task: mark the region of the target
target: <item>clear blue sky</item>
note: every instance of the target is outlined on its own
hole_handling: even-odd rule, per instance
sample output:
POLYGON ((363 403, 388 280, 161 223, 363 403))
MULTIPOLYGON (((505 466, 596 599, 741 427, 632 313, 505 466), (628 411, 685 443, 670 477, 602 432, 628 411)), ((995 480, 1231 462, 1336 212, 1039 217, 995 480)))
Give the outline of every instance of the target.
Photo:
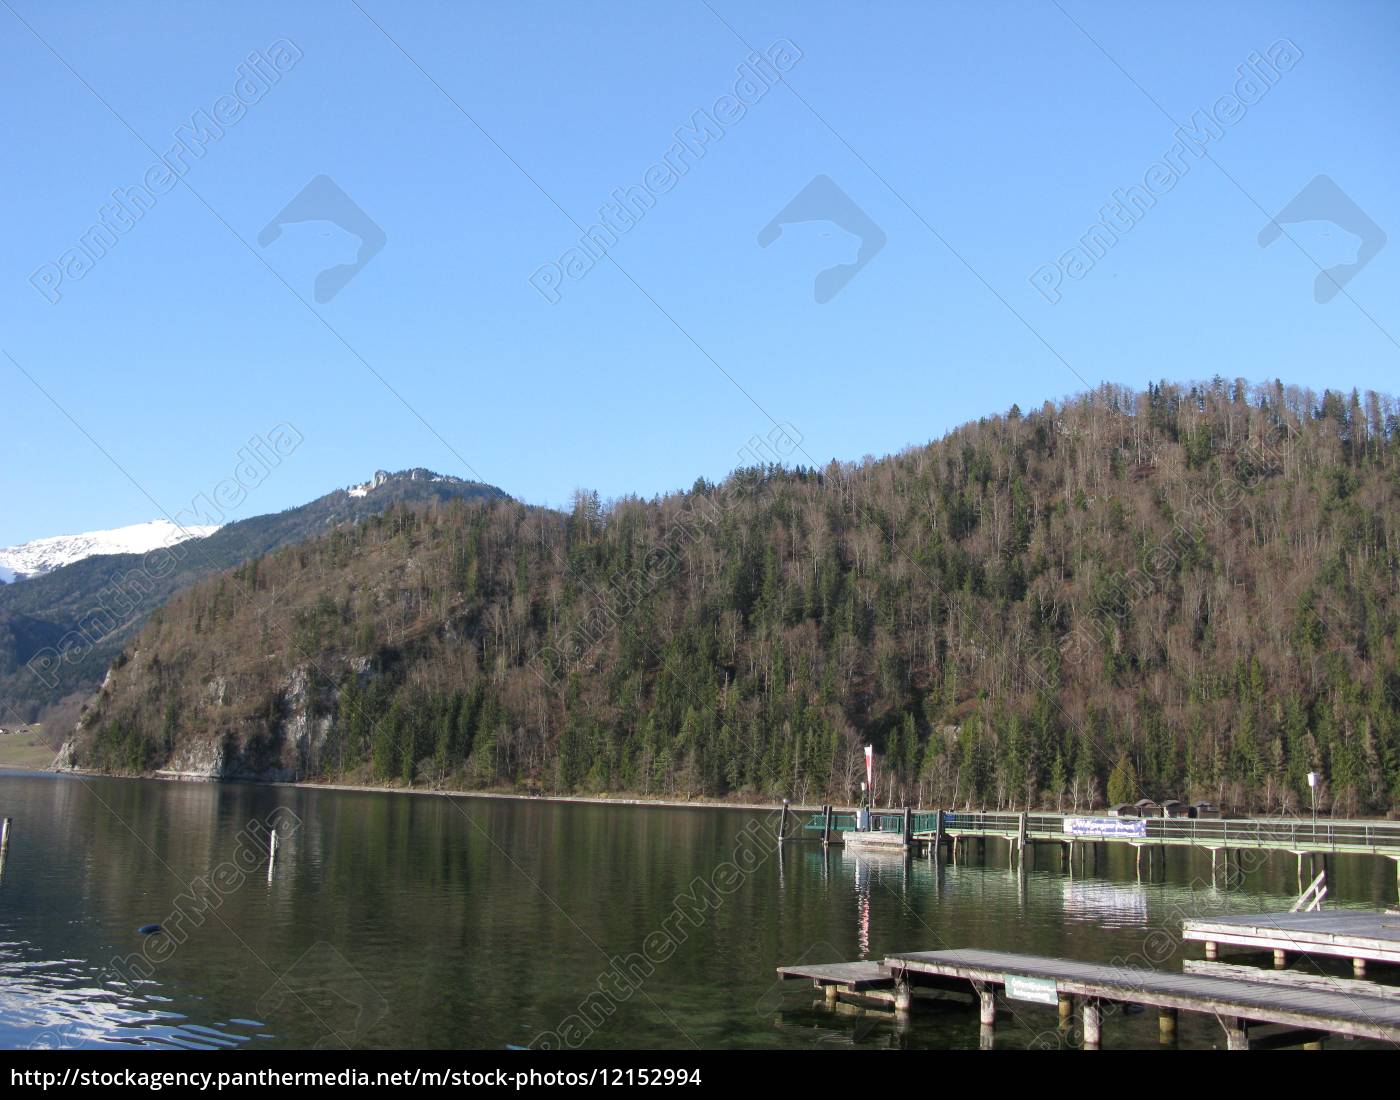
MULTIPOLYGON (((449 3, 170 4, 6 1, 0 13, 5 235, 0 281, 4 445, 0 545, 171 514, 233 472, 240 445, 284 420, 303 433, 304 443, 229 519, 280 509, 386 469, 418 465, 489 481, 530 502, 561 504, 575 486, 648 495, 726 474, 749 437, 790 421, 815 462, 891 452, 1018 401, 1024 408, 1099 383, 1221 375, 1396 391, 1400 355, 1400 201, 1397 124, 1400 6, 1384 2, 1128 5, 1077 0, 976 3, 449 3), (696 111, 730 92, 745 56, 785 37, 803 54, 778 86, 750 106, 611 249, 624 273, 605 260, 550 304, 527 280, 571 246, 615 189, 638 185, 696 111), (1117 189, 1137 184, 1173 145, 1175 126, 1233 91, 1239 65, 1286 37, 1303 53, 1188 170, 1054 305, 1031 285, 1031 273, 1075 245, 1117 189), (113 189, 136 186, 192 114, 231 92, 240 60, 284 38, 302 55, 81 278, 65 278, 51 304, 33 280, 92 227, 113 189), (1316 176, 1327 176, 1392 239, 1330 303, 1314 301, 1315 262, 1288 238, 1262 249, 1258 232, 1316 176), (852 237, 795 223, 764 248, 758 235, 814 178, 825 175, 884 232, 885 246, 827 303, 813 299, 816 271, 854 256, 852 237), (314 299, 315 273, 355 255, 354 240, 317 222, 290 225, 266 246, 258 234, 319 175, 330 177, 384 233, 384 247, 326 303, 314 299)), ((1346 243, 1315 222, 1290 233, 1325 266, 1348 259, 1346 243)))

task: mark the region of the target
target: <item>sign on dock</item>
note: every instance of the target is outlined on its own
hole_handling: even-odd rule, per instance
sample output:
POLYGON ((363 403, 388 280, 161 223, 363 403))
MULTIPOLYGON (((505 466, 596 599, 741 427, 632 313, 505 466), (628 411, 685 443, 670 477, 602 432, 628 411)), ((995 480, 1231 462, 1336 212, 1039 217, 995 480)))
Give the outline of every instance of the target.
POLYGON ((1003 976, 1005 996, 1011 999, 1049 1005, 1058 1005, 1058 991, 1055 979, 1030 977, 1008 973, 1003 976))

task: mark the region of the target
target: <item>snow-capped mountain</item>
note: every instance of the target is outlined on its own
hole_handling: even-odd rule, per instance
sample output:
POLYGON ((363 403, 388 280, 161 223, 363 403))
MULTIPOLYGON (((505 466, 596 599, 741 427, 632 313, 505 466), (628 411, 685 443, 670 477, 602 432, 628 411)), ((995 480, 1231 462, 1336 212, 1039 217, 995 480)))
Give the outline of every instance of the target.
POLYGON ((170 546, 190 538, 204 537, 218 530, 218 526, 189 526, 182 528, 167 519, 157 520, 108 530, 41 538, 16 546, 0 549, 0 581, 8 583, 39 575, 94 555, 108 554, 145 553, 158 548, 170 546))

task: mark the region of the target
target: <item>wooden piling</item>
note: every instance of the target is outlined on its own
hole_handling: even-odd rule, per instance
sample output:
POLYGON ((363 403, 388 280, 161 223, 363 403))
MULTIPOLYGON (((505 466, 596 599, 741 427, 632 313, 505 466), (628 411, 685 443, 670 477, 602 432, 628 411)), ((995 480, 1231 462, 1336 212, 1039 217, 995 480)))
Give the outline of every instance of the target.
POLYGON ((5 817, 0 825, 0 856, 8 853, 12 828, 12 819, 9 817, 5 817))
POLYGON ((1273 949, 1273 965, 1275 969, 1285 969, 1288 964, 1286 950, 1280 949, 1273 949))
POLYGON ((1060 994, 1058 998, 1058 1018, 1061 1029, 1068 1029, 1072 1022, 1074 1007, 1074 998, 1067 994, 1060 994))
POLYGON ((910 845, 912 842, 913 831, 912 830, 912 808, 906 805, 903 809, 903 840, 906 845, 910 845))
POLYGON ((994 1027, 996 1018, 995 1001, 995 993, 993 989, 984 986, 978 990, 979 1004, 979 1023, 984 1027, 994 1027))
POLYGON ((1101 1026, 1102 1020, 1100 1002, 1094 998, 1086 998, 1083 1003, 1082 1016, 1083 1049, 1094 1050, 1099 1049, 1101 1037, 1101 1026))
POLYGON ((786 839, 787 823, 789 811, 789 804, 785 798, 782 808, 780 819, 777 830, 777 841, 780 843, 786 839))
POLYGON ((831 805, 827 804, 824 808, 824 816, 822 836, 822 842, 824 847, 830 844, 831 834, 833 810, 831 805))
POLYGON ((1249 1050, 1248 1020, 1237 1017, 1224 1017, 1219 1019, 1225 1032, 1227 1050, 1249 1050))
POLYGON ((1171 1008, 1162 1008, 1159 1012, 1159 1041, 1163 1044, 1173 1044, 1176 1040, 1178 1020, 1178 1010, 1171 1008))

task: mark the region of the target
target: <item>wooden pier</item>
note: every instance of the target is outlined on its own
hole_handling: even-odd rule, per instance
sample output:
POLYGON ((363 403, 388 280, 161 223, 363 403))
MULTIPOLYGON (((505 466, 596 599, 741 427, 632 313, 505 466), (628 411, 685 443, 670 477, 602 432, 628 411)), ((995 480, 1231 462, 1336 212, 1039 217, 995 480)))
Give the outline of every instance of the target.
POLYGON ((1236 819, 1114 817, 1090 814, 888 810, 870 812, 870 830, 856 830, 857 813, 828 806, 801 809, 784 804, 778 830, 779 840, 819 839, 825 844, 841 844, 859 837, 858 843, 920 850, 939 857, 946 846, 954 858, 970 841, 984 847, 987 837, 1008 841, 1013 862, 1023 857, 1029 845, 1052 844, 1072 860, 1074 852, 1113 842, 1136 847, 1139 860, 1162 847, 1190 847, 1210 851, 1213 863, 1222 853, 1228 862, 1230 851, 1255 850, 1286 852, 1297 856, 1301 878, 1304 858, 1319 854, 1355 853, 1387 858, 1395 863, 1398 898, 1400 894, 1400 822, 1328 819, 1264 818, 1236 819))
POLYGON ((1400 1043, 1400 999, 1357 990, 1358 982, 1338 990, 1313 984, 1291 984, 1227 974, 1149 972, 1130 967, 976 949, 897 953, 881 961, 782 967, 777 972, 787 979, 807 979, 825 991, 828 1002, 877 996, 892 1002, 897 1013, 908 1013, 919 993, 952 990, 975 994, 986 1046, 996 1021, 998 999, 1056 1007, 1060 1024, 1068 1024, 1078 1006, 1083 1047, 1091 1050, 1100 1047, 1104 1003, 1143 1005, 1159 1010, 1159 1033, 1165 1041, 1174 1039, 1179 1012, 1213 1015, 1222 1027, 1228 1049, 1319 1045, 1327 1033, 1400 1043), (1280 1025, 1286 1030, 1260 1034, 1260 1025, 1280 1025))
POLYGON ((1183 922, 1183 940, 1204 942, 1207 959, 1215 959, 1222 944, 1256 951, 1273 951, 1276 966, 1286 966, 1289 955, 1326 956, 1351 960, 1357 977, 1365 976, 1367 962, 1400 963, 1400 913, 1368 910, 1330 910, 1307 912, 1277 912, 1192 919, 1183 922))

